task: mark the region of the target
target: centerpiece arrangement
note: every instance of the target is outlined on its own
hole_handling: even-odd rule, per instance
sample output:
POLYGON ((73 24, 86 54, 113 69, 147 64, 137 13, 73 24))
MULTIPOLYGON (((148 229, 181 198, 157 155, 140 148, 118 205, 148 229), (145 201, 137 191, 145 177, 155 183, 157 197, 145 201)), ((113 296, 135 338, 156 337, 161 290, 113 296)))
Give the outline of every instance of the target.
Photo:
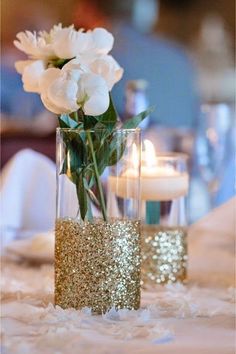
POLYGON ((55 303, 65 308, 71 307, 80 308, 87 306, 97 313, 104 312, 111 307, 137 309, 140 302, 140 262, 139 178, 135 179, 136 186, 132 186, 137 193, 131 197, 129 191, 130 185, 127 181, 126 192, 121 199, 113 188, 113 203, 107 203, 101 176, 112 174, 116 178, 115 189, 119 190, 119 177, 129 165, 134 144, 139 152, 138 160, 135 164, 136 176, 140 174, 140 131, 136 129, 140 122, 149 114, 150 110, 141 113, 121 125, 111 97, 112 86, 122 78, 123 70, 109 53, 113 46, 114 39, 111 33, 101 27, 90 31, 77 30, 72 26, 64 28, 58 24, 48 32, 33 33, 29 31, 18 33, 14 45, 29 56, 28 60, 16 62, 16 69, 21 74, 25 91, 39 93, 43 103, 48 110, 58 115, 59 125, 57 132, 57 210, 55 260, 55 303))

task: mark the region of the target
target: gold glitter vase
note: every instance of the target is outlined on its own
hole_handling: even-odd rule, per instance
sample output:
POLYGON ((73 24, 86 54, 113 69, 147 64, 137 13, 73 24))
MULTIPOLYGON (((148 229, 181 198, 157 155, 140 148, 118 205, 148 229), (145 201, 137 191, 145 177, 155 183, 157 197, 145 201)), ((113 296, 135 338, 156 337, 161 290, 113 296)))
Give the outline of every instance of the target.
POLYGON ((142 247, 142 282, 143 286, 180 282, 185 283, 187 280, 187 262, 188 258, 187 247, 187 228, 186 205, 186 197, 188 190, 189 179, 187 169, 187 156, 183 154, 169 153, 157 155, 156 160, 157 168, 160 172, 155 178, 155 187, 152 191, 151 200, 143 199, 142 247))
POLYGON ((187 279, 187 229, 183 227, 168 227, 149 225, 144 225, 142 229, 142 280, 144 285, 148 284, 152 285, 157 284, 173 283, 177 281, 185 283, 187 279))
MULTIPOLYGON (((104 171, 103 182, 99 185, 94 183, 93 187, 89 188, 93 179, 93 166, 94 160, 89 159, 90 147, 89 143, 82 148, 87 149, 88 176, 85 172, 82 186, 74 173, 80 169, 80 160, 71 148, 71 139, 76 142, 81 131, 74 129, 57 129, 57 217, 55 231, 56 238, 55 251, 55 304, 65 308, 71 308, 80 309, 87 306, 96 314, 104 313, 112 307, 117 308, 138 309, 140 305, 141 259, 141 228, 139 211, 140 201, 140 155, 139 151, 140 141, 140 129, 115 130, 114 135, 115 147, 112 151, 112 163, 104 171), (135 163, 131 165, 134 146, 137 151, 135 163), (126 172, 131 166, 133 177, 132 182, 126 172), (101 199, 101 192, 103 193, 104 203, 102 207, 98 203, 101 199), (104 183, 108 186, 105 193, 104 183), (86 207, 86 213, 81 209, 86 207), (85 193, 85 203, 83 198, 85 193)), ((102 170, 100 161, 95 149, 99 150, 98 136, 103 136, 104 131, 90 131, 91 140, 94 144, 94 155, 97 160, 98 170, 102 170)), ((84 164, 82 168, 86 170, 84 164)))

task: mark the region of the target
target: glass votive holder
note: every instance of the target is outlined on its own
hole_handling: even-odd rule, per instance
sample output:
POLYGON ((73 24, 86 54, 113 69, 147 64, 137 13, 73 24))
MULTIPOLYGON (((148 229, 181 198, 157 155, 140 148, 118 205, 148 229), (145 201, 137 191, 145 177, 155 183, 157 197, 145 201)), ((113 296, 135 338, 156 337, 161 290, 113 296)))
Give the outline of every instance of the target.
POLYGON ((172 283, 177 282, 186 282, 187 278, 187 262, 188 258, 187 249, 187 229, 186 200, 189 184, 189 176, 187 166, 187 155, 175 153, 169 153, 165 154, 158 154, 151 162, 145 159, 145 154, 142 161, 141 176, 142 221, 142 286, 149 285, 172 283))

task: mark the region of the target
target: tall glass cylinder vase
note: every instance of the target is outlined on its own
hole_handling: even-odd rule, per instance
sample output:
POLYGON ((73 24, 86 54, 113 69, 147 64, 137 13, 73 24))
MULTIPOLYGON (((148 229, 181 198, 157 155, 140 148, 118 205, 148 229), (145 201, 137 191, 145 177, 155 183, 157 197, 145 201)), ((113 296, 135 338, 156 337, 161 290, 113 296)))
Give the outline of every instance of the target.
POLYGON ((140 228, 140 133, 139 129, 95 130, 65 129, 57 128, 57 208, 55 258, 55 303, 63 308, 68 308, 72 307, 78 309, 85 307, 91 308, 94 313, 103 313, 113 307, 119 308, 138 309, 140 304, 140 275, 141 271, 140 228), (132 155, 134 147, 137 151, 135 164, 132 164, 132 155))
POLYGON ((186 196, 188 192, 189 178, 187 168, 187 156, 183 154, 170 153, 156 155, 155 166, 148 166, 148 160, 142 162, 141 193, 142 203, 142 254, 143 258, 142 269, 142 280, 144 286, 149 285, 179 282, 186 282, 187 276, 187 226, 186 203, 186 196))

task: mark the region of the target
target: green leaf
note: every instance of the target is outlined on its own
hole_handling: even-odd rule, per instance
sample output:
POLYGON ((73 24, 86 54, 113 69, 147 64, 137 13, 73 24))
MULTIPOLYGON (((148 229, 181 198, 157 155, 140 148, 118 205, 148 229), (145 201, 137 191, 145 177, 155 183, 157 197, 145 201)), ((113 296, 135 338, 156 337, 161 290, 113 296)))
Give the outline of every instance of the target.
POLYGON ((86 182, 88 186, 88 188, 92 188, 94 186, 95 180, 94 174, 93 163, 92 162, 88 163, 85 167, 83 165, 83 168, 80 173, 83 173, 84 177, 86 180, 86 182))
POLYGON ((99 175, 101 176, 108 165, 109 161, 110 149, 109 144, 110 146, 110 142, 109 140, 105 140, 99 147, 99 149, 95 151, 96 158, 98 167, 99 175))
POLYGON ((68 167, 67 171, 67 175, 70 176, 70 174, 73 180, 74 180, 79 172, 83 164, 83 156, 82 158, 80 153, 79 155, 73 148, 71 148, 67 151, 69 151, 69 156, 67 155, 69 157, 69 161, 67 161, 67 167, 68 167))
POLYGON ((94 128, 97 123, 98 123, 98 119, 96 117, 87 115, 84 115, 84 129, 86 130, 94 128))
POLYGON ((123 136, 123 141, 119 141, 119 146, 114 140, 110 146, 110 152, 109 157, 108 166, 112 166, 116 164, 121 158, 125 150, 126 144, 125 138, 123 136))
POLYGON ((60 174, 67 174, 68 178, 75 184, 77 176, 86 165, 87 167, 87 148, 80 134, 83 134, 83 132, 77 131, 73 131, 64 131, 63 134, 64 134, 63 138, 66 144, 66 154, 60 174))
POLYGON ((58 118, 59 120, 59 124, 61 128, 70 128, 75 129, 79 127, 79 123, 77 122, 68 115, 67 114, 63 114, 58 118))
POLYGON ((138 127, 138 126, 142 121, 143 120, 153 112, 155 108, 153 105, 152 107, 129 119, 125 122, 124 123, 122 127, 124 129, 134 129, 138 127))
POLYGON ((77 180, 76 183, 76 190, 79 203, 80 212, 82 220, 85 220, 86 215, 88 210, 87 195, 86 188, 85 190, 84 184, 83 177, 84 176, 80 175, 77 180))

